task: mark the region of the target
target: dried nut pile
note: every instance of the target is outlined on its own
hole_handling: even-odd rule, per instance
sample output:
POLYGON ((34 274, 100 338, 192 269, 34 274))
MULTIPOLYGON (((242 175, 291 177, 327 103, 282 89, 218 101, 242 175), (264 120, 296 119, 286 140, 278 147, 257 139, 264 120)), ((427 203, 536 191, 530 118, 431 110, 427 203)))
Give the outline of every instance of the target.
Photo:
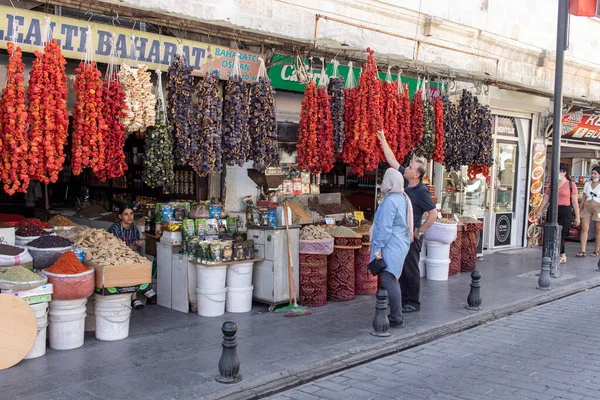
POLYGON ((55 215, 48 221, 48 225, 56 227, 61 227, 76 226, 77 224, 68 218, 64 216, 60 215, 55 215))
POLYGON ((79 231, 75 237, 75 242, 78 246, 88 248, 84 251, 86 262, 92 263, 104 266, 113 265, 145 263, 149 261, 135 252, 125 245, 125 243, 106 231, 101 229, 86 228, 79 231))
POLYGON ((300 240, 316 240, 329 239, 333 237, 322 228, 314 225, 310 225, 303 228, 300 232, 300 240))

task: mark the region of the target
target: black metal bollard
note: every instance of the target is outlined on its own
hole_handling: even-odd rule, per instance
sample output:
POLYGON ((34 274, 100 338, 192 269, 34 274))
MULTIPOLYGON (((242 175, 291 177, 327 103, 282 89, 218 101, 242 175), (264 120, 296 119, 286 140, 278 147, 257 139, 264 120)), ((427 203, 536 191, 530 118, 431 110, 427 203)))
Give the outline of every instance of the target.
POLYGON ((480 310, 480 308, 482 301, 480 293, 481 284, 480 283, 481 275, 479 271, 475 270, 471 274, 472 281, 470 285, 470 291, 468 295, 466 309, 473 310, 480 310))
POLYGON ((388 295, 386 289, 379 289, 376 295, 376 311, 375 316, 373 322, 373 330, 371 333, 372 335, 380 337, 387 337, 391 336, 390 330, 390 324, 387 313, 388 307, 388 295))
POLYGON ((540 275, 538 279, 538 285, 537 289, 542 290, 550 290, 551 262, 552 264, 551 257, 543 257, 540 275))
POLYGON ((224 339, 222 345, 223 348, 221 357, 218 365, 220 376, 215 377, 218 382, 228 384, 241 382, 242 377, 239 373, 240 369, 240 365, 236 350, 237 345, 236 334, 238 329, 236 323, 227 320, 222 326, 223 338, 224 339))

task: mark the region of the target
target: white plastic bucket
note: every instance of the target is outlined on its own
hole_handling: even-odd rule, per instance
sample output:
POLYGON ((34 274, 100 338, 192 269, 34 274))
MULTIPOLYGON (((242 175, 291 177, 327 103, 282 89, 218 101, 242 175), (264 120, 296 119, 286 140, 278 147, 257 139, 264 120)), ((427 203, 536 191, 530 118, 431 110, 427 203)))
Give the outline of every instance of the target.
POLYGON ((426 244, 427 248, 426 252, 428 260, 436 260, 441 261, 450 259, 450 245, 434 241, 427 241, 426 244))
POLYGON ((427 272, 427 279, 435 281, 447 281, 448 279, 450 259, 444 260, 432 260, 428 258, 425 261, 427 272))
POLYGON ((85 324, 85 332, 91 332, 95 331, 95 319, 94 300, 93 295, 88 298, 88 300, 86 306, 87 308, 85 324))
POLYGON ((213 290, 207 289, 198 289, 197 287, 196 292, 198 296, 198 315, 206 317, 214 317, 223 315, 225 312, 225 307, 227 290, 226 288, 213 290))
POLYGON ((59 301, 51 301, 49 311, 49 324, 48 328, 49 344, 52 349, 59 350, 68 350, 77 348, 83 346, 84 342, 86 310, 87 297, 86 299, 59 301))
POLYGON ((197 264, 197 288, 204 290, 221 290, 225 289, 226 285, 227 271, 227 266, 206 266, 202 264, 197 264))
POLYGON ((252 284, 252 277, 253 267, 254 263, 244 263, 231 265, 227 268, 227 273, 226 280, 228 288, 249 288, 252 284))
POLYGON ((252 307, 252 302, 253 286, 242 288, 227 288, 226 305, 226 311, 233 313, 243 313, 250 312, 252 307))
POLYGON ((103 341, 115 341, 122 340, 128 337, 129 331, 131 312, 131 294, 105 296, 101 296, 95 293, 95 320, 96 328, 95 333, 96 339, 103 341))
POLYGON ((26 356, 25 359, 32 359, 40 357, 46 354, 46 341, 47 337, 48 317, 48 302, 31 305, 31 307, 35 314, 37 322, 37 335, 35 340, 34 345, 30 351, 26 356))

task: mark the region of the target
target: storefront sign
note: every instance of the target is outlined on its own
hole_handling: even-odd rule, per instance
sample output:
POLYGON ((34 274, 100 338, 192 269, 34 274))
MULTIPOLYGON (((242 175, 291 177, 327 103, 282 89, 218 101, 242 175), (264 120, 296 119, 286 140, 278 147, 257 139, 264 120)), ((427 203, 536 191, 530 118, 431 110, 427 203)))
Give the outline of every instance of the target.
POLYGON ((500 116, 495 119, 495 134, 498 135, 504 136, 517 137, 517 131, 516 127, 515 118, 511 117, 506 117, 500 116))
POLYGON ((543 184, 544 170, 546 158, 546 146, 542 143, 538 143, 534 145, 533 153, 533 157, 530 176, 530 188, 529 211, 527 223, 527 238, 529 247, 538 246, 541 235, 541 229, 539 226, 539 219, 537 218, 537 214, 541 206, 543 199, 543 184))
POLYGON ((589 109, 581 107, 573 106, 567 112, 563 114, 561 129, 561 137, 564 139, 578 140, 590 142, 600 143, 600 110, 589 109))
MULTIPOLYGON (((293 57, 276 54, 273 58, 273 63, 277 64, 269 68, 268 75, 272 82, 273 88, 298 92, 304 92, 305 85, 298 82, 296 75, 295 61, 293 57)), ((334 76, 334 68, 333 64, 326 63, 325 75, 322 75, 320 65, 311 69, 308 61, 305 61, 306 67, 309 74, 315 81, 318 86, 322 81, 322 84, 327 85, 330 78, 334 76)), ((411 98, 416 91, 418 79, 402 76, 401 81, 409 86, 408 87, 411 98)), ((338 68, 338 75, 343 77, 346 81, 350 68, 341 64, 338 68)), ((357 80, 360 75, 361 69, 354 67, 353 72, 354 76, 357 80)), ((385 80, 387 74, 381 71, 379 74, 380 79, 385 80)), ((431 82, 430 87, 437 90, 439 85, 431 82)), ((393 81, 397 80, 397 75, 392 75, 393 81)))
MULTIPOLYGON (((95 61, 108 64, 112 47, 115 46, 118 62, 145 63, 151 69, 167 70, 180 44, 189 63, 197 72, 206 72, 210 70, 219 70, 222 79, 227 79, 232 72, 236 51, 239 55, 240 67, 245 80, 256 81, 259 68, 259 60, 260 54, 234 50, 228 47, 187 40, 107 25, 51 15, 50 19, 54 38, 58 41, 66 59, 84 60, 89 24, 91 28, 91 34, 95 61), (135 37, 135 51, 132 50, 133 36, 135 37)), ((6 48, 6 41, 12 38, 12 33, 16 28, 16 42, 24 52, 32 53, 42 49, 46 14, 22 9, 15 9, 11 7, 0 6, 0 47, 6 48)))
POLYGON ((497 213, 495 216, 495 235, 494 246, 496 247, 507 246, 511 244, 512 217, 512 213, 497 213))

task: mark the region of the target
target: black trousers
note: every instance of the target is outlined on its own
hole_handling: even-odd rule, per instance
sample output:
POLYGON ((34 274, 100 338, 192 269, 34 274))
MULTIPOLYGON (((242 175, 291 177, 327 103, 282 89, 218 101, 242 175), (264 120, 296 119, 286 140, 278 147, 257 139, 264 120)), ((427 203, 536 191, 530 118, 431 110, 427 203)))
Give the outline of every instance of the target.
POLYGON ((560 254, 565 254, 565 239, 568 235, 570 227, 571 222, 572 208, 569 206, 558 206, 558 224, 562 227, 561 234, 560 250, 560 254))
POLYGON ((405 260, 400 280, 403 307, 405 305, 411 305, 420 310, 420 303, 419 299, 420 293, 420 277, 419 262, 422 245, 422 239, 415 239, 411 244, 405 260))

